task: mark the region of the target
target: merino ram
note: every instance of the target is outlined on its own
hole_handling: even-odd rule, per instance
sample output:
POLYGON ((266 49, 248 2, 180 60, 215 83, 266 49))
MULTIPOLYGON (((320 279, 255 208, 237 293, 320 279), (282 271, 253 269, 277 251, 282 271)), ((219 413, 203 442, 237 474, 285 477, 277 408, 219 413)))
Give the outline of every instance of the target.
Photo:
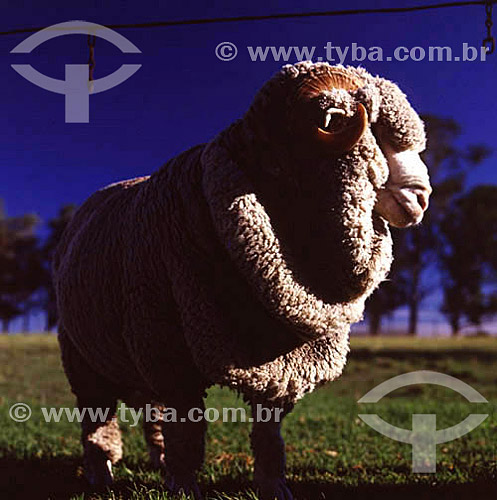
MULTIPOLYGON (((393 82, 368 74, 364 69, 306 62, 286 66, 261 89, 247 113, 206 145, 199 145, 172 159, 151 176, 115 183, 92 195, 76 214, 62 238, 53 266, 60 318, 59 335, 64 367, 79 407, 110 409, 106 422, 81 422, 86 475, 94 485, 112 482, 112 465, 123 456, 118 424, 112 418, 118 398, 138 407, 157 400, 177 411, 177 423, 145 423, 145 433, 153 462, 166 470, 166 485, 175 493, 182 491, 200 496, 195 477, 203 462, 205 422, 179 421, 192 408, 202 408, 206 388, 217 383, 237 390, 255 408, 259 404, 287 413, 298 399, 319 385, 337 378, 342 373, 348 352, 350 324, 361 319, 365 300, 385 278, 391 263, 391 240, 388 223, 401 228, 421 222, 431 190, 427 170, 418 154, 425 148, 424 125, 403 94, 393 82)), ((255 482, 263 498, 292 498, 284 479, 285 453, 276 416, 267 423, 254 421, 251 439, 255 460, 255 482)))

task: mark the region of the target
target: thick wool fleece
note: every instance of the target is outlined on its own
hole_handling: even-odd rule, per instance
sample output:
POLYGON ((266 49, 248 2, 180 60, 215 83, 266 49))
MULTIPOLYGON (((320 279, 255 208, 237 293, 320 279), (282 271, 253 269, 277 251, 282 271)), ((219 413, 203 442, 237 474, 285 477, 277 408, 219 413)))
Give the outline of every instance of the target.
MULTIPOLYGON (((386 221, 374 212, 377 191, 388 179, 388 167, 370 127, 352 151, 337 157, 321 157, 319 153, 288 147, 288 127, 299 130, 296 114, 298 91, 309 82, 317 87, 332 68, 326 64, 301 63, 286 67, 262 88, 246 115, 205 146, 198 146, 176 157, 150 177, 114 184, 94 194, 79 210, 63 236, 54 265, 62 341, 75 347, 91 368, 118 388, 120 398, 137 392, 171 405, 188 402, 188 394, 200 394, 210 383, 231 386, 250 400, 288 407, 319 384, 338 378, 345 364, 350 324, 361 319, 365 300, 386 276, 391 263, 391 239, 386 221)), ((328 89, 322 105, 339 104, 350 116, 359 101, 367 108, 373 127, 380 127, 398 149, 420 149, 424 141, 423 125, 405 97, 392 82, 370 76, 363 69, 338 68, 359 82, 355 91, 328 89)), ((65 362, 66 372, 75 392, 85 389, 85 373, 65 362)))

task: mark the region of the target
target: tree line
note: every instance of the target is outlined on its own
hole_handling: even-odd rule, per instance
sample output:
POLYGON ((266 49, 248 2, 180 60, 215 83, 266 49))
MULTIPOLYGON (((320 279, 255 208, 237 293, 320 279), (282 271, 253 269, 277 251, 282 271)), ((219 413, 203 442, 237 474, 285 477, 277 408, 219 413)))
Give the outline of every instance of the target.
POLYGON ((487 146, 476 144, 462 147, 458 145, 461 128, 455 120, 425 114, 424 119, 429 143, 422 157, 429 168, 433 191, 430 201, 430 206, 421 225, 408 231, 392 229, 394 244, 394 261, 389 277, 372 296, 367 303, 366 313, 371 334, 380 334, 382 321, 400 307, 406 307, 408 311, 407 333, 414 335, 418 333, 421 304, 437 291, 441 292, 440 311, 446 318, 453 335, 457 335, 464 326, 471 325, 479 328, 483 321, 497 313, 497 294, 494 286, 497 282, 497 186, 482 184, 468 188, 466 181, 467 174, 492 153, 487 146))
MULTIPOLYGON (((458 146, 461 128, 454 120, 427 115, 424 118, 428 139, 428 146, 422 157, 429 167, 433 190, 430 206, 422 224, 408 231, 392 229, 394 244, 394 261, 389 277, 366 303, 366 315, 371 335, 381 334, 382 321, 402 306, 409 311, 406 332, 413 335, 418 333, 420 311, 423 303, 436 290, 443 292, 440 309, 455 336, 466 325, 480 326, 485 319, 497 314, 497 252, 497 186, 483 184, 466 188, 467 173, 492 153, 485 145, 458 146)), ((8 217, 0 204, 0 319, 3 333, 8 331, 13 319, 23 318, 23 331, 29 331, 29 320, 33 312, 43 312, 46 319, 45 330, 52 330, 56 325, 57 318, 54 291, 51 281, 51 262, 54 250, 65 228, 76 210, 74 205, 63 206, 56 217, 48 221, 48 236, 42 240, 36 234, 41 222, 34 213, 16 217, 8 217)))
POLYGON ((55 294, 51 279, 51 261, 56 246, 63 232, 77 208, 73 204, 62 207, 56 217, 48 221, 49 235, 42 242, 36 232, 41 222, 36 214, 28 214, 16 217, 8 217, 0 203, 0 317, 3 333, 8 333, 10 325, 15 318, 23 317, 23 328, 26 332, 30 330, 29 320, 32 313, 40 311, 44 313, 45 318, 45 330, 49 331, 56 326, 57 319, 55 299, 55 294))

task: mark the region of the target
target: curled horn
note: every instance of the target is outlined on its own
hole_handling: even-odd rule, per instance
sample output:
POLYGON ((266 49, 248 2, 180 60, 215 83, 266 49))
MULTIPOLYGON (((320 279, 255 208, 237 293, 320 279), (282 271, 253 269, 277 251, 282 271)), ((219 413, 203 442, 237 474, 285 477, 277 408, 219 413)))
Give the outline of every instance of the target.
POLYGON ((309 98, 315 97, 325 90, 329 90, 333 88, 342 89, 349 91, 354 91, 364 86, 365 82, 363 79, 353 74, 345 69, 333 68, 333 70, 324 72, 316 73, 309 77, 303 80, 299 86, 297 91, 300 97, 309 98))
POLYGON ((356 112, 345 127, 337 131, 329 132, 317 126, 317 136, 320 142, 324 143, 333 151, 339 153, 343 153, 351 150, 356 143, 360 140, 368 125, 368 115, 365 107, 359 102, 356 112))

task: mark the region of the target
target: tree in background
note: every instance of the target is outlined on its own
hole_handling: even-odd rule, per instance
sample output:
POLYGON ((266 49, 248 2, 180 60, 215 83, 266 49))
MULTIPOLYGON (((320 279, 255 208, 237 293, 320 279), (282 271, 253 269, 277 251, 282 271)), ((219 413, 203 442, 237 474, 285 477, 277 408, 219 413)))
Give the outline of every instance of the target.
POLYGON ((490 288, 497 283, 497 186, 483 185, 475 188, 452 204, 450 212, 446 213, 440 225, 443 244, 441 255, 441 264, 444 275, 443 285, 444 299, 441 310, 449 320, 454 336, 459 333, 463 320, 476 326, 480 326, 483 319, 497 313, 497 293, 490 288))
POLYGON ((46 318, 46 330, 49 331, 56 325, 57 321, 56 297, 54 288, 52 282, 51 266, 54 253, 65 229, 72 218, 76 210, 76 205, 69 204, 62 207, 56 216, 48 222, 50 233, 42 249, 42 253, 44 265, 44 297, 42 306, 45 312, 46 318))
POLYGON ((44 273, 41 256, 38 249, 38 240, 34 232, 40 220, 33 213, 17 217, 7 217, 0 203, 0 318, 2 322, 2 332, 7 332, 11 321, 22 314, 28 317, 29 313, 33 306, 32 295, 42 286, 44 273))
POLYGON ((415 336, 418 331, 419 310, 422 302, 433 289, 435 284, 428 281, 433 275, 426 277, 426 271, 435 266, 440 256, 441 247, 440 234, 440 225, 450 209, 454 200, 463 190, 466 174, 469 169, 478 164, 490 154, 487 147, 479 145, 470 145, 463 149, 456 147, 455 142, 461 131, 459 125, 453 120, 425 114, 424 119, 428 140, 427 149, 422 155, 423 161, 428 165, 433 191, 430 201, 430 207, 425 215, 422 225, 404 233, 397 254, 402 256, 402 265, 399 271, 406 283, 406 302, 409 310, 408 333, 415 336))

